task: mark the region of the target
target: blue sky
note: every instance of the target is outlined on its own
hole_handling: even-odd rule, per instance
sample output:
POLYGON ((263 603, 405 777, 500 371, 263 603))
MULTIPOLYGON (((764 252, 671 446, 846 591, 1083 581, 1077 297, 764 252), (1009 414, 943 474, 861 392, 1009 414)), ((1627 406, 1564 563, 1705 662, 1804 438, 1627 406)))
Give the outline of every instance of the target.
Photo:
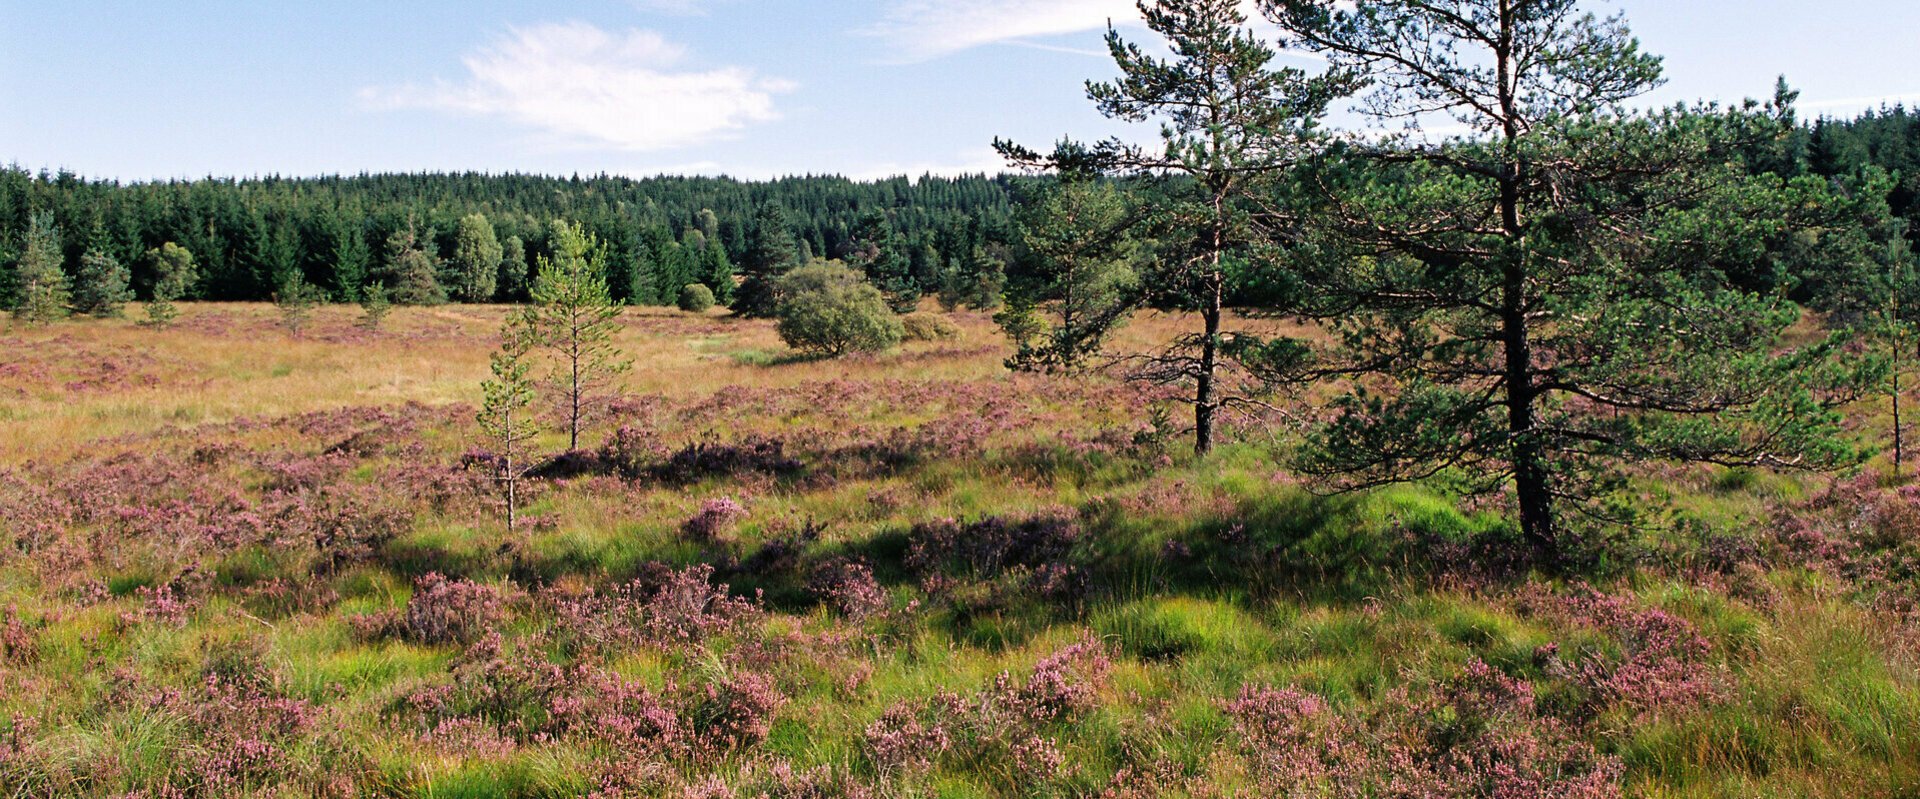
MULTIPOLYGON (((995 135, 1043 146, 1065 135, 1093 139, 1130 130, 1101 119, 1083 97, 1083 81, 1112 75, 1100 38, 1109 19, 1124 29, 1138 22, 1129 0, 582 0, 572 2, 297 0, 0 0, 0 160, 120 179, 424 170, 651 175, 659 173, 725 174, 753 178, 814 172, 856 176, 998 170, 989 145, 995 135)), ((1904 0, 1809 3, 1802 0, 1622 0, 1591 5, 1598 13, 1624 12, 1647 50, 1666 56, 1669 82, 1650 102, 1765 96, 1780 73, 1801 90, 1803 115, 1849 115, 1882 102, 1920 103, 1920 72, 1913 69, 1920 3, 1904 0)))

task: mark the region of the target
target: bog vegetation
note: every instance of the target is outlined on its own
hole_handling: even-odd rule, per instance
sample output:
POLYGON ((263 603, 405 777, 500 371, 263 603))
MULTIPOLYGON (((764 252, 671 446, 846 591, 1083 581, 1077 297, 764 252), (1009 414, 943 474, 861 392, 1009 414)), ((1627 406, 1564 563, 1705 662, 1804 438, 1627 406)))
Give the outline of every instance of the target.
POLYGON ((1589 17, 1573 0, 1408 2, 1265 0, 1264 42, 1234 0, 1143 2, 1153 42, 1108 37, 1121 77, 1087 87, 1101 113, 1158 128, 1163 147, 1065 140, 1045 152, 999 143, 1028 176, 887 182, 412 176, 121 185, 0 172, 0 294, 12 316, 0 339, 0 792, 29 796, 1367 797, 1906 796, 1920 778, 1920 492, 1909 483, 1901 414, 1911 363, 1914 122, 1901 110, 1802 126, 1784 83, 1768 102, 1634 111, 1661 71, 1616 18, 1589 17), (1354 103, 1394 133, 1333 127, 1327 111, 1354 103), (1281 45, 1324 55, 1321 70, 1276 68, 1281 45))

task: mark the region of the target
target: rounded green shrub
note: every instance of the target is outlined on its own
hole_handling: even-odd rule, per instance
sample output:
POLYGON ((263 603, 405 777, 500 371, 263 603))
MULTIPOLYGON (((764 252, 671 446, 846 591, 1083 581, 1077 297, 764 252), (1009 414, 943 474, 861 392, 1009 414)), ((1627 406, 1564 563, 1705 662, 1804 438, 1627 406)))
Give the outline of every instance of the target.
POLYGON ((776 330, 783 340, 793 349, 836 357, 854 351, 870 352, 880 351, 899 344, 904 332, 902 323, 889 307, 880 291, 866 281, 864 275, 837 262, 816 262, 789 272, 779 280, 779 292, 783 299, 778 308, 776 330))
POLYGON ((904 341, 935 341, 956 339, 961 335, 960 327, 946 317, 929 313, 915 313, 901 318, 904 341))
POLYGON ((696 283, 685 286, 681 291, 677 299, 677 306, 681 310, 693 313, 703 313, 712 307, 715 303, 714 293, 705 285, 696 283))

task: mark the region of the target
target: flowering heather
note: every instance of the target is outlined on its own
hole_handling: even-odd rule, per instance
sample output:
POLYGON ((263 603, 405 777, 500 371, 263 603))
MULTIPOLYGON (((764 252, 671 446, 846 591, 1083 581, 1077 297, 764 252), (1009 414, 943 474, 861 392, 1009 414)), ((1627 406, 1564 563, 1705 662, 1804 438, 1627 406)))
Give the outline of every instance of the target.
POLYGON ((594 649, 610 649, 638 641, 669 649, 698 644, 715 636, 742 629, 759 616, 759 605, 753 600, 729 596, 727 585, 711 583, 715 567, 702 563, 679 571, 655 563, 650 575, 604 594, 590 591, 577 595, 554 594, 551 598, 560 628, 594 649))
POLYGON ((1563 596, 1551 596, 1539 591, 1521 598, 1523 608, 1607 633, 1620 647, 1617 658, 1603 653, 1589 653, 1568 667, 1560 667, 1588 689, 1600 705, 1617 704, 1638 713, 1693 708, 1726 697, 1729 679, 1724 669, 1711 663, 1712 645, 1697 633, 1690 622, 1659 609, 1638 609, 1628 598, 1606 594, 1587 586, 1578 586, 1563 596))
POLYGON ((695 756, 712 758, 756 745, 765 740, 770 732, 773 715, 789 701, 769 677, 749 672, 740 672, 683 690, 679 700, 695 746, 695 756))
POLYGON ((409 639, 428 644, 473 642, 497 627, 507 616, 507 599, 499 589, 463 580, 450 580, 436 573, 430 573, 417 579, 400 620, 400 629, 409 639))
POLYGON ((865 619, 885 611, 889 603, 889 596, 874 577, 870 566, 861 560, 836 557, 817 564, 811 572, 807 581, 808 593, 841 615, 854 620, 865 619))
MULTIPOLYGON (((767 322, 626 312, 625 349, 641 356, 599 444, 581 453, 529 452, 556 472, 522 484, 530 524, 503 529, 495 454, 474 449, 473 400, 505 308, 396 309, 385 332, 348 331, 351 312, 318 311, 315 336, 290 345, 267 309, 192 303, 167 331, 88 321, 0 333, 21 355, 0 366, 0 685, 0 796, 194 797, 475 795, 812 799, 960 794, 984 797, 1611 797, 1714 791, 1894 796, 1920 778, 1920 744, 1882 732, 1920 726, 1910 675, 1920 648, 1920 490, 1872 473, 1823 486, 1788 476, 1747 485, 1716 470, 1645 470, 1634 485, 1685 500, 1684 528, 1635 538, 1616 560, 1627 584, 1685 598, 1670 611, 1619 589, 1547 582, 1513 562, 1501 527, 1436 486, 1322 501, 1280 470, 1270 438, 1225 431, 1218 455, 1198 460, 1170 447, 1183 423, 1162 405, 1178 388, 1138 386, 1103 375, 1008 375, 987 314, 954 314, 975 350, 915 344, 865 360, 765 364, 729 354, 779 346, 767 322), (1740 641, 1725 653, 1692 608, 1740 641), (1323 579, 1363 574, 1364 594, 1323 579)), ((1173 316, 1146 313, 1115 340, 1140 343, 1183 328, 1173 316)))
POLYGON ((1002 671, 970 699, 943 691, 917 708, 903 703, 895 705, 863 730, 862 737, 869 760, 879 772, 892 778, 911 778, 935 767, 946 757, 1011 764, 1020 785, 1048 784, 1062 775, 1066 762, 1051 731, 1059 724, 1093 711, 1112 665, 1111 654, 1105 643, 1090 635, 1041 659, 1023 679, 1002 671))
POLYGON ((1084 535, 1077 522, 1054 516, 1042 516, 1014 522, 994 515, 973 522, 963 524, 950 519, 915 525, 908 533, 909 543, 905 561, 909 567, 923 574, 954 573, 991 577, 1015 567, 1035 568, 1064 561, 1084 535))
POLYGON ((141 586, 135 589, 135 594, 142 602, 138 617, 142 621, 178 628, 186 626, 197 607, 197 603, 185 598, 180 587, 172 583, 158 587, 141 586))
POLYGON ((1398 693, 1385 697, 1370 714, 1340 714, 1317 697, 1295 689, 1251 685, 1222 707, 1233 720, 1243 754, 1265 785, 1279 794, 1339 797, 1402 796, 1437 797, 1505 797, 1535 799, 1610 799, 1621 796, 1619 761, 1601 755, 1557 719, 1536 714, 1529 687, 1474 659, 1453 679, 1435 686, 1430 698, 1398 693))
POLYGON ((869 758, 884 776, 917 777, 931 771, 953 742, 950 734, 941 721, 904 700, 887 709, 880 718, 865 727, 862 734, 869 758))
POLYGON ((729 497, 722 497, 704 500, 696 514, 683 522, 681 526, 682 533, 691 540, 702 542, 714 541, 727 531, 734 522, 749 515, 747 509, 729 497))
POLYGON ((21 666, 33 664, 39 657, 39 630, 42 625, 30 624, 20 617, 17 607, 9 606, 0 614, 0 663, 21 666))
POLYGON ((685 485, 714 477, 743 477, 753 475, 788 476, 797 474, 804 468, 800 461, 786 455, 784 442, 776 440, 755 439, 735 444, 726 444, 705 442, 691 445, 668 456, 648 470, 651 477, 670 484, 685 485))

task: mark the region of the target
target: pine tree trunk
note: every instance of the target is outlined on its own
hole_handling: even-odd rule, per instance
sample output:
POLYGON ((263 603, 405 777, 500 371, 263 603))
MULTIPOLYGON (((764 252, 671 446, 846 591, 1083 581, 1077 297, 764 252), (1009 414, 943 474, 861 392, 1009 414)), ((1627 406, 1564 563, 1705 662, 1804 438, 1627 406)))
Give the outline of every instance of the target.
POLYGON ((1504 371, 1509 437, 1508 444, 1523 537, 1537 563, 1553 569, 1559 562, 1551 477, 1536 426, 1535 405, 1539 392, 1534 382, 1526 290, 1525 232, 1521 215, 1520 186, 1526 169, 1519 152, 1519 139, 1522 133, 1519 106, 1512 79, 1515 57, 1513 35, 1517 23, 1514 3, 1500 2, 1500 38, 1494 45, 1506 159, 1499 201, 1502 228, 1509 248, 1502 256, 1501 338, 1504 349, 1504 371))
POLYGON ((1215 382, 1223 301, 1223 287, 1217 267, 1219 256, 1218 251, 1214 255, 1216 265, 1203 314, 1205 329, 1202 341, 1195 400, 1195 454, 1203 457, 1213 449, 1214 430, 1214 417, 1217 404, 1215 382))
POLYGON ((504 457, 505 471, 504 478, 507 484, 507 506, 506 510, 507 530, 510 535, 514 532, 516 523, 517 487, 517 481, 511 455, 507 453, 504 457))

